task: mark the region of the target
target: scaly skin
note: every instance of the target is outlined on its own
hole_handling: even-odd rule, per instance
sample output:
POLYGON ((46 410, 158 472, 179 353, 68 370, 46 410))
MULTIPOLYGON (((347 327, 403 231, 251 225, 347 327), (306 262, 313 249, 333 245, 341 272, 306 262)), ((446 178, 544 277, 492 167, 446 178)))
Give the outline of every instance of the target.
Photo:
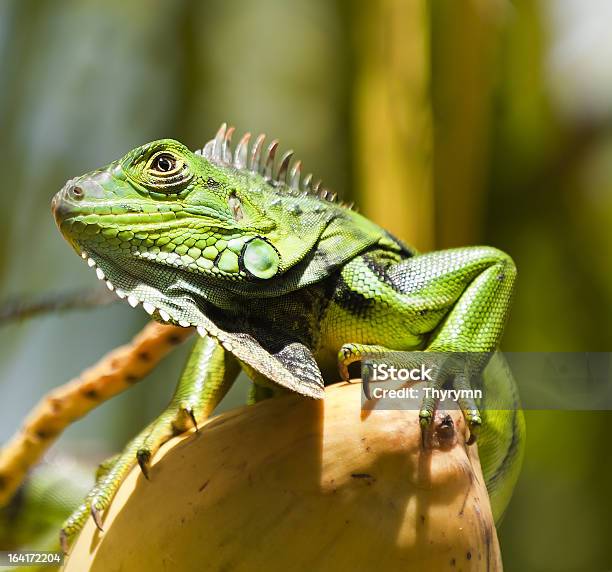
MULTIPOLYGON (((231 132, 223 126, 213 141, 196 154, 175 140, 160 140, 135 149, 107 167, 69 181, 53 200, 53 212, 63 235, 109 287, 135 307, 140 304, 153 318, 187 327, 195 325, 204 339, 196 347, 198 367, 186 367, 176 395, 187 392, 191 415, 207 416, 233 380, 239 363, 255 383, 255 400, 289 389, 313 398, 322 398, 324 382, 337 381, 337 360, 345 377, 348 364, 359 359, 365 351, 495 352, 506 320, 516 274, 511 258, 491 247, 463 248, 421 255, 305 179, 300 185, 299 161, 290 168, 290 154, 274 170, 275 141, 261 157, 261 138, 254 144, 248 161, 248 135, 231 152, 231 132)), ((496 515, 502 515, 519 472, 524 435, 523 417, 513 410, 519 401, 511 375, 501 366, 494 377, 485 380, 502 411, 479 410, 471 400, 460 403, 473 434, 482 423, 481 457, 496 515)), ((132 442, 109 467, 79 511, 69 520, 62 534, 68 538, 78 531, 91 510, 97 524, 127 470, 139 461, 146 475, 149 458, 177 429, 177 418, 185 419, 185 410, 174 400, 165 414, 132 442)), ((469 387, 471 375, 479 374, 486 362, 482 362, 467 377, 442 369, 433 386, 469 387)), ((424 401, 419 415, 425 431, 433 416, 435 401, 424 401)))

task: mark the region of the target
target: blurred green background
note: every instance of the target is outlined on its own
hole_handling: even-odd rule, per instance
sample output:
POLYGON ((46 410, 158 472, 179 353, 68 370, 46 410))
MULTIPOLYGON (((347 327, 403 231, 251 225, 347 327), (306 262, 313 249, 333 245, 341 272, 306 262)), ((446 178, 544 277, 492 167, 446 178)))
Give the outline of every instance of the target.
MULTIPOLYGON (((158 0, 1 0, 0 5, 0 93, 1 175, 0 292, 3 298, 92 285, 92 275, 61 239, 48 209, 51 196, 69 178, 113 160, 132 147, 159 137, 176 137, 193 148, 201 147, 224 120, 244 131, 264 131, 292 149, 331 188, 359 204, 364 213, 422 250, 486 242, 512 254, 519 269, 518 293, 503 348, 514 351, 603 351, 611 349, 612 275, 609 268, 612 239, 612 22, 612 3, 606 0, 461 0, 381 0, 377 2, 338 0, 181 0, 173 2, 158 0)), ((612 457, 607 439, 612 415, 608 412, 528 412, 528 449, 521 480, 499 533, 506 571, 611 570, 612 457)), ((124 305, 48 317, 0 328, 0 441, 7 439, 43 392, 68 380, 113 347, 128 340, 145 322, 145 315, 124 305)), ((101 458, 119 448, 161 410, 171 393, 187 346, 168 359, 150 379, 107 404, 69 430, 54 451, 101 458)), ((247 387, 237 386, 225 407, 241 402, 247 387)))

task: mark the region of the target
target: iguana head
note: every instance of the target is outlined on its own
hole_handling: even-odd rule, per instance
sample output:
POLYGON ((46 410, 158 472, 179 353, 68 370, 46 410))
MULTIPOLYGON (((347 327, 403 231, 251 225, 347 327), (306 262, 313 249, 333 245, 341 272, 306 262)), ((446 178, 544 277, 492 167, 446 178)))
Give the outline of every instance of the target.
POLYGON ((193 152, 175 140, 163 139, 138 147, 106 167, 70 180, 53 199, 53 211, 62 233, 75 249, 113 287, 124 273, 135 272, 145 282, 152 280, 159 269, 169 271, 198 286, 223 287, 234 292, 277 292, 316 281, 328 274, 331 268, 381 240, 389 242, 385 232, 339 203, 308 176, 300 183, 300 161, 290 167, 291 153, 286 153, 275 169, 276 140, 262 153, 264 136, 258 137, 249 152, 249 134, 244 136, 233 153, 231 149, 232 128, 221 127, 216 137, 200 151, 193 152), (306 259, 314 259, 312 269, 303 269, 297 279, 287 281, 287 273, 306 259), (284 287, 269 287, 273 281, 286 283, 284 287))

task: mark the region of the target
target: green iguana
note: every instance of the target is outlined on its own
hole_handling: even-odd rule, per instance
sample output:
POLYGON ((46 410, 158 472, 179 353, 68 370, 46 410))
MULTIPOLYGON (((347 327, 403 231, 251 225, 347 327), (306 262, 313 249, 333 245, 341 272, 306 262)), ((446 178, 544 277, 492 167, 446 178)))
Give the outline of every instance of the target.
MULTIPOLYGON (((194 153, 176 140, 164 139, 136 148, 106 167, 68 181, 53 200, 52 210, 62 234, 108 288, 134 307, 140 306, 156 320, 198 329, 198 338, 168 409, 105 465, 87 499, 65 524, 62 533, 64 542, 81 528, 90 512, 101 529, 100 512, 107 508, 122 479, 138 461, 146 477, 151 457, 188 419, 197 427, 224 397, 242 367, 253 382, 254 401, 290 390, 311 398, 322 399, 324 384, 338 380, 338 363, 342 377, 348 377, 348 364, 382 351, 471 352, 492 353, 497 348, 506 320, 517 272, 510 256, 492 247, 480 246, 420 254, 324 190, 310 175, 301 178, 301 162, 293 162, 291 151, 276 162, 277 140, 264 149, 264 136, 260 135, 250 147, 247 133, 233 149, 231 140, 234 130, 223 125, 213 140, 194 153)), ((515 387, 507 368, 499 366, 484 382, 505 411, 494 411, 467 398, 460 403, 473 435, 480 425, 479 450, 496 517, 502 515, 518 475, 523 451, 524 424, 515 387)), ((467 377, 442 368, 430 386, 467 387, 485 365, 481 361, 467 377)), ((424 430, 432 422, 436 401, 425 398, 419 413, 424 430)))

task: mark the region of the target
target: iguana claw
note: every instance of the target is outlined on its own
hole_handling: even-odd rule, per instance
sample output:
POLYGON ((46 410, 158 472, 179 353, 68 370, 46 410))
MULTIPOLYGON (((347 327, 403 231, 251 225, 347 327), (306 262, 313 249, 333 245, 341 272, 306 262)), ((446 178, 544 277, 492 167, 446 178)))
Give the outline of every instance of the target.
POLYGON ((151 452, 146 449, 139 449, 136 455, 137 461, 142 472, 145 478, 148 480, 150 479, 149 467, 150 467, 151 452))
POLYGON ((61 531, 60 529, 59 540, 60 547, 61 549, 63 554, 66 555, 68 554, 69 545, 68 544, 68 536, 65 530, 63 528, 61 531))
POLYGON ((199 430, 196 414, 192 405, 187 403, 180 403, 176 417, 176 418, 173 422, 174 428, 179 432, 188 430, 190 423, 197 433, 199 430))
POLYGON ((90 510, 93 519, 95 524, 99 531, 103 532, 102 522, 101 517, 101 511, 95 507, 93 505, 90 510))
POLYGON ((470 430, 470 435, 465 444, 470 445, 476 443, 479 431, 482 425, 482 420, 480 415, 476 409, 472 415, 464 413, 468 422, 468 426, 470 430))

